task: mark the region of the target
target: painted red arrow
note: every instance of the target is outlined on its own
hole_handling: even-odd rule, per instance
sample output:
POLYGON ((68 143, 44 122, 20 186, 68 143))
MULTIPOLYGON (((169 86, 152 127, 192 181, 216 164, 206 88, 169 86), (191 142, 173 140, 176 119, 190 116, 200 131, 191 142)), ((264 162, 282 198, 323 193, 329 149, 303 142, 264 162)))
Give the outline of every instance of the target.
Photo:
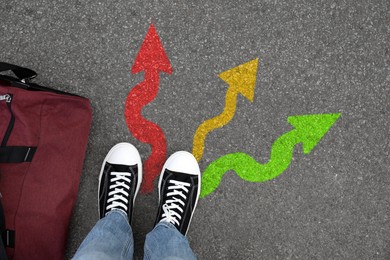
POLYGON ((144 71, 144 80, 133 88, 129 93, 127 97, 124 112, 127 125, 131 133, 140 141, 151 145, 151 153, 144 164, 144 172, 143 181, 141 189, 141 193, 149 193, 153 191, 153 181, 159 175, 164 162, 166 159, 166 152, 167 148, 166 141, 163 131, 158 125, 143 118, 141 112, 142 108, 147 104, 154 100, 158 92, 159 86, 159 73, 164 72, 170 74, 172 73, 172 68, 153 23, 150 26, 142 45, 133 65, 131 72, 134 74, 144 71))

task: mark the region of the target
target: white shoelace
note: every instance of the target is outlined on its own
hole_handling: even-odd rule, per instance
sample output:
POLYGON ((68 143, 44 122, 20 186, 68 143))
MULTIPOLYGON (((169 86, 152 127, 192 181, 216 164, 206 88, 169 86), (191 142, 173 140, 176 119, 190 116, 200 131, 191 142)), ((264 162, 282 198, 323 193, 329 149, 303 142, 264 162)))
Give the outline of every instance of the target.
POLYGON ((173 190, 167 193, 167 199, 162 207, 163 208, 163 212, 161 221, 165 221, 175 225, 180 225, 181 215, 184 211, 183 208, 185 205, 185 201, 187 197, 183 192, 183 190, 186 194, 190 191, 187 187, 191 187, 191 184, 174 180, 170 180, 169 183, 168 190, 173 190))
POLYGON ((130 178, 131 174, 127 172, 110 172, 111 176, 116 176, 111 179, 111 182, 109 188, 110 191, 108 195, 109 199, 107 201, 107 205, 106 210, 109 211, 114 208, 118 208, 119 207, 126 212, 127 212, 128 206, 127 207, 129 194, 125 189, 130 190, 130 182, 131 182, 130 178))

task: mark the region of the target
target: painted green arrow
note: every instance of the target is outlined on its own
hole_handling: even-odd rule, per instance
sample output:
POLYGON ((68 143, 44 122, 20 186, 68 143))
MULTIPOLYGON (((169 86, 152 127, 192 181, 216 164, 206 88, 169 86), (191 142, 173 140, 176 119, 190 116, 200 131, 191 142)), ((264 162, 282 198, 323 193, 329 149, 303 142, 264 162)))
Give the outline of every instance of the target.
POLYGON ((238 176, 247 181, 252 182, 264 182, 275 178, 285 171, 291 163, 294 148, 298 143, 302 143, 304 153, 308 155, 321 139, 328 131, 341 115, 339 112, 334 114, 322 114, 310 115, 292 116, 288 117, 288 122, 295 128, 284 134, 274 141, 272 147, 269 161, 265 164, 260 164, 250 156, 241 152, 233 153, 225 155, 212 162, 205 170, 202 177, 201 192, 201 197, 204 197, 212 193, 219 185, 224 174, 230 170, 234 170, 238 176))

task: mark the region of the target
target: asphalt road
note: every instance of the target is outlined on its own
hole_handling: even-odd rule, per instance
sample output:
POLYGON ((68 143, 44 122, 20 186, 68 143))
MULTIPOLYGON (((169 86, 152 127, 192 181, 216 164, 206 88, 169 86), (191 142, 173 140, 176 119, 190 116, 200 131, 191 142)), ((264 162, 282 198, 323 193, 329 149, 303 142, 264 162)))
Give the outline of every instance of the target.
MULTIPOLYGON (((260 0, 256 1, 156 1, 36 0, 26 1, 2 0, 0 7, 0 60, 32 68, 40 74, 35 82, 88 97, 93 105, 93 121, 77 204, 74 210, 66 257, 71 257, 97 220, 97 185, 101 163, 109 149, 118 142, 127 141, 137 146, 144 161, 151 152, 150 146, 140 142, 129 132, 124 115, 125 100, 131 88, 143 80, 143 73, 133 75, 130 70, 151 22, 155 25, 173 69, 172 75, 162 73, 158 95, 143 111, 143 116, 163 128, 167 142, 168 155, 178 150, 192 151, 194 134, 200 123, 223 112, 228 85, 218 77, 220 73, 258 57, 258 69, 253 103, 239 95, 235 116, 228 124, 207 134, 205 150, 200 166, 202 172, 212 162, 223 155, 235 152, 244 152, 263 165, 268 162, 273 141, 294 128, 286 121, 289 116, 316 114, 341 113, 340 117, 308 155, 304 153, 301 145, 295 146, 290 166, 276 178, 266 182, 246 182, 233 171, 228 172, 215 192, 200 200, 188 236, 191 246, 200 259, 390 259, 390 162, 389 158, 390 66, 390 4, 389 0, 287 1, 260 0)), ((151 230, 156 212, 157 191, 151 194, 139 196, 136 202, 134 221, 136 259, 142 259, 144 236, 151 230)))

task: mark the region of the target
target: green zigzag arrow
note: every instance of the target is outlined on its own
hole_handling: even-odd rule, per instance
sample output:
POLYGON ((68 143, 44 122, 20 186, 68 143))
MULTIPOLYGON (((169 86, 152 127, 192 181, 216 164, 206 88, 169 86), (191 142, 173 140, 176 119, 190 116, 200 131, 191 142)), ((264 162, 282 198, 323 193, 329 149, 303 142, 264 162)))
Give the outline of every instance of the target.
POLYGON ((341 115, 339 112, 334 114, 324 114, 310 115, 292 116, 288 117, 288 122, 295 128, 279 137, 272 145, 269 163, 264 164, 260 164, 250 156, 241 152, 228 154, 221 157, 214 161, 207 167, 202 176, 201 195, 202 198, 212 193, 219 185, 224 174, 230 170, 234 170, 238 176, 247 181, 252 182, 264 182, 275 178, 285 171, 291 163, 294 147, 299 143, 303 143, 303 150, 306 155, 311 151, 328 131, 341 115))

